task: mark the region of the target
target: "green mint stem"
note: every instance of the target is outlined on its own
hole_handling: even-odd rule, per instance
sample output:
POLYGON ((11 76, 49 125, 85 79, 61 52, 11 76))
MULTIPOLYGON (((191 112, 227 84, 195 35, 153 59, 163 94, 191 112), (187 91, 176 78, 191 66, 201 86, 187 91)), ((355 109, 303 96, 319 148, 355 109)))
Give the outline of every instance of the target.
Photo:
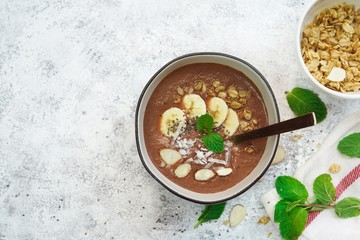
POLYGON ((297 206, 306 207, 317 207, 326 209, 335 208, 335 205, 330 205, 314 204, 300 204, 297 206))

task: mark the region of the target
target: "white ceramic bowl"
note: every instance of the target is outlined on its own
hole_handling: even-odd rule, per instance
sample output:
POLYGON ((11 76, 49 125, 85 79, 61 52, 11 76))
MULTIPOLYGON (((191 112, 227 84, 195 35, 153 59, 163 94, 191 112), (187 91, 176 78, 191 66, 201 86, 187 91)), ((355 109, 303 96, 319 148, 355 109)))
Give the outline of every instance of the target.
POLYGON ((302 58, 301 49, 301 42, 303 30, 306 25, 314 20, 315 16, 325 8, 330 8, 335 5, 345 2, 349 4, 354 4, 357 10, 360 6, 360 1, 358 0, 315 0, 308 6, 303 16, 300 20, 300 22, 297 33, 297 52, 298 58, 303 69, 312 82, 324 92, 338 98, 347 99, 360 99, 360 92, 352 92, 344 93, 330 89, 324 86, 317 81, 312 75, 307 68, 302 58))
POLYGON ((228 55, 220 53, 193 53, 176 58, 168 63, 159 70, 149 81, 144 88, 139 99, 136 111, 136 140, 139 155, 144 166, 151 175, 168 190, 177 195, 188 200, 199 203, 208 204, 222 202, 234 197, 244 192, 252 186, 267 170, 271 163, 276 151, 279 139, 279 135, 268 137, 267 144, 263 155, 255 169, 244 179, 234 186, 224 191, 215 193, 207 194, 194 192, 179 186, 168 179, 158 170, 149 157, 145 144, 144 137, 144 131, 143 126, 145 110, 150 97, 157 86, 168 74, 177 69, 186 65, 196 63, 215 63, 225 65, 242 72, 250 79, 251 79, 258 88, 264 100, 268 116, 269 124, 273 124, 279 122, 279 112, 275 97, 266 79, 252 66, 248 63, 238 58, 228 55))

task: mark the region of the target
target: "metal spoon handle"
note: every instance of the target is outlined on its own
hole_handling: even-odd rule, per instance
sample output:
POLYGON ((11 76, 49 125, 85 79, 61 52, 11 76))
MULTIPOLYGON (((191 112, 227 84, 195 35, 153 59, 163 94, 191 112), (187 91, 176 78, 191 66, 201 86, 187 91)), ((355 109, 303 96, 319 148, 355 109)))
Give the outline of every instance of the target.
POLYGON ((291 119, 271 125, 261 128, 248 132, 241 134, 235 135, 230 139, 236 144, 237 144, 243 141, 269 136, 291 131, 316 125, 316 120, 315 113, 312 112, 305 115, 291 119))

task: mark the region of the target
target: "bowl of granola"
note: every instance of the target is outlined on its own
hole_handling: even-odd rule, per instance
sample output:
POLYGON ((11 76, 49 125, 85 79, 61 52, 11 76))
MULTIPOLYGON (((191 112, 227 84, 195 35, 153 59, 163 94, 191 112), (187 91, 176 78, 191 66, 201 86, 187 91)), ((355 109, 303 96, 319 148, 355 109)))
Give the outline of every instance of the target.
POLYGON ((340 1, 342 0, 318 0, 310 4, 300 22, 297 34, 297 50, 300 63, 310 80, 324 92, 336 97, 346 99, 360 99, 360 2, 356 0, 340 1))
POLYGON ((139 156, 145 168, 151 176, 172 193, 194 202, 208 204, 222 202, 243 193, 259 180, 269 167, 275 154, 279 139, 277 135, 234 144, 231 139, 232 135, 239 134, 279 122, 279 113, 276 100, 270 86, 266 80, 253 66, 241 59, 222 53, 193 53, 176 58, 165 65, 150 79, 140 96, 136 111, 136 139, 139 156))

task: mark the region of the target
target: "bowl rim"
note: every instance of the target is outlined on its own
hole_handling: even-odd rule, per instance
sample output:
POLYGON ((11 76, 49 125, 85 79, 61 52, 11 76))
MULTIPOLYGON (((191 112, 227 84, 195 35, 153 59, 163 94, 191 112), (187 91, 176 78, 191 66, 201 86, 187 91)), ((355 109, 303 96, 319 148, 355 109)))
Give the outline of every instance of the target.
POLYGON ((165 69, 172 64, 178 61, 189 57, 198 56, 204 56, 208 55, 229 58, 235 60, 247 66, 253 70, 260 78, 265 84, 273 101, 275 112, 275 116, 279 122, 280 118, 279 108, 276 100, 275 95, 269 83, 263 75, 253 66, 249 63, 244 60, 229 54, 218 52, 194 52, 179 56, 170 61, 160 68, 150 79, 144 87, 139 97, 137 105, 135 112, 135 136, 138 154, 143 165, 149 174, 159 183, 166 189, 175 195, 186 200, 196 203, 201 204, 214 204, 221 203, 236 197, 247 191, 249 189, 265 174, 271 165, 276 153, 276 149, 278 148, 280 138, 280 134, 273 136, 276 136, 273 152, 269 162, 253 181, 247 186, 237 193, 215 201, 204 201, 191 198, 184 195, 174 190, 169 187, 158 178, 148 167, 145 161, 140 147, 139 130, 138 124, 139 122, 139 110, 141 106, 143 98, 147 90, 150 85, 159 74, 165 69))
POLYGON ((307 5, 304 12, 301 16, 298 26, 296 36, 296 48, 298 60, 299 61, 302 68, 305 72, 308 77, 312 82, 324 92, 338 98, 345 99, 359 99, 360 97, 360 92, 356 93, 345 93, 333 90, 323 85, 316 80, 312 75, 306 66, 304 60, 302 59, 301 48, 301 41, 303 29, 302 27, 306 17, 310 11, 318 1, 319 0, 313 0, 312 2, 307 5))

